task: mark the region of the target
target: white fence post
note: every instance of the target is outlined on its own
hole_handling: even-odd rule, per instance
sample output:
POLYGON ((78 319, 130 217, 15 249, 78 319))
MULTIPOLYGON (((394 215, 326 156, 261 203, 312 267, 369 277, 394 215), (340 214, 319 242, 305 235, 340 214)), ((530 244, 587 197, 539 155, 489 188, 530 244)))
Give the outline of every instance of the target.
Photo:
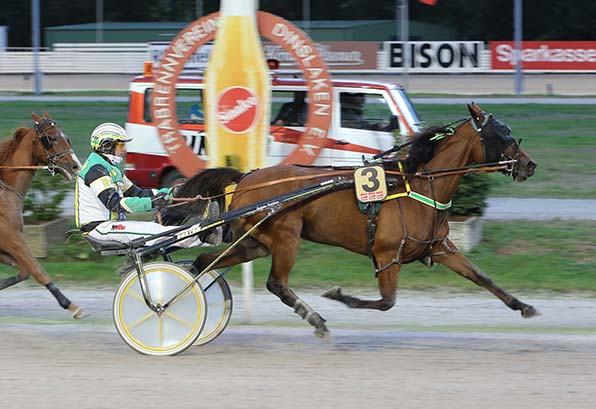
POLYGON ((242 285, 243 289, 244 311, 244 321, 249 324, 252 320, 252 304, 254 280, 253 279, 253 263, 254 262, 250 261, 242 264, 242 285))

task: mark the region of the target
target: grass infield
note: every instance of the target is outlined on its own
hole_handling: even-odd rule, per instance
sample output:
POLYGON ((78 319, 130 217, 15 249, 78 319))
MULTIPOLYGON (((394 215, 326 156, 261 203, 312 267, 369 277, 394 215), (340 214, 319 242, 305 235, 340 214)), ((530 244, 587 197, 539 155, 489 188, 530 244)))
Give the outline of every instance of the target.
MULTIPOLYGON (((584 105, 529 105, 483 105, 485 109, 510 125, 516 138, 523 138, 522 146, 539 164, 536 175, 524 183, 514 183, 500 174, 491 175, 496 184, 491 195, 529 197, 596 198, 596 174, 594 132, 596 128, 596 107, 584 105)), ((484 242, 469 255, 474 262, 505 288, 524 288, 568 291, 575 290, 596 291, 596 261, 593 255, 596 245, 593 233, 596 223, 574 223, 558 221, 546 223, 485 223, 484 242)), ((99 123, 109 121, 123 124, 127 114, 127 104, 110 102, 0 102, 0 128, 4 137, 10 136, 18 126, 31 125, 30 112, 47 110, 71 138, 75 151, 83 161, 89 152, 88 141, 91 130, 99 123)), ((294 285, 322 287, 333 284, 352 286, 377 286, 368 259, 337 248, 303 243, 291 280, 294 285)), ((113 271, 122 262, 123 258, 103 258, 92 253, 85 241, 58 246, 50 258, 41 261, 55 281, 118 283, 119 278, 113 271)), ((404 267, 400 276, 400 287, 421 288, 450 286, 465 289, 476 289, 472 283, 441 267, 427 269, 418 262, 404 267)), ((467 115, 466 105, 420 105, 416 108, 428 124, 448 123, 467 115)), ((262 259, 255 263, 255 284, 262 288, 269 268, 269 259, 262 259)), ((239 281, 239 266, 228 274, 232 282, 239 281)), ((12 274, 14 270, 6 266, 0 266, 0 277, 12 274)), ((177 259, 193 257, 193 251, 176 252, 177 259)))

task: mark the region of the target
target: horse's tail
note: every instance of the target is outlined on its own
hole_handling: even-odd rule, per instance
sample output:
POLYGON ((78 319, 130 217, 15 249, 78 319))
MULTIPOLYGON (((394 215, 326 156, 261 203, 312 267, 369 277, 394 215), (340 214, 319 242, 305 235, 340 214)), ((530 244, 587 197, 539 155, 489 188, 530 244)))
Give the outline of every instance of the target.
MULTIPOLYGON (((235 169, 227 168, 215 168, 213 169, 207 169, 195 175, 186 181, 177 191, 175 195, 176 198, 194 198, 198 195, 205 197, 223 195, 225 187, 233 183, 237 183, 245 175, 235 169)), ((177 206, 169 207, 163 210, 161 216, 163 225, 179 225, 191 222, 192 218, 203 216, 208 201, 204 200, 197 200, 186 203, 177 206)), ((217 202, 221 211, 224 212, 225 198, 221 196, 215 199, 217 202)))

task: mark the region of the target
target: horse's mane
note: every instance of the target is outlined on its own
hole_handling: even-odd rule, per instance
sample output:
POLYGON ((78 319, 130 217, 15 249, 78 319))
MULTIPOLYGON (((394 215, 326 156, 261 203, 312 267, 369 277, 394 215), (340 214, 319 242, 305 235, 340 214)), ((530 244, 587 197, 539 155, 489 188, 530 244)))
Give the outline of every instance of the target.
POLYGON ((437 134, 445 133, 452 129, 448 126, 441 126, 431 126, 427 127, 413 135, 411 140, 410 147, 408 154, 404 161, 404 169, 406 173, 414 173, 418 169, 419 165, 429 162, 434 157, 436 150, 437 140, 430 139, 437 134))
MULTIPOLYGON (((202 197, 211 196, 218 196, 221 192, 221 185, 226 185, 233 182, 237 183, 245 174, 230 168, 214 168, 212 169, 206 169, 198 173, 186 181, 181 187, 177 189, 175 196, 181 198, 191 198, 196 196, 200 192, 202 197)), ((198 201, 190 202, 174 207, 170 207, 163 209, 161 213, 162 221, 163 225, 177 225, 187 223, 195 222, 191 217, 200 217, 205 210, 207 203, 204 199, 198 201)), ((217 200, 221 210, 224 208, 224 197, 219 197, 217 200)))
POLYGON ((29 130, 29 128, 22 127, 17 129, 12 137, 1 142, 0 143, 0 164, 4 164, 14 153, 16 148, 21 140, 29 130))

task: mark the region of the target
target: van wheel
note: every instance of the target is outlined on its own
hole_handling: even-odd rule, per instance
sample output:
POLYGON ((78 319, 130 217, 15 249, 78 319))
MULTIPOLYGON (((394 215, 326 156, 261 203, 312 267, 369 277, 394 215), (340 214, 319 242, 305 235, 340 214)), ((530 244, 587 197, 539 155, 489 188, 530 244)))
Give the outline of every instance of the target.
POLYGON ((171 187, 177 184, 185 182, 188 179, 182 175, 182 174, 176 169, 170 171, 162 178, 161 185, 160 187, 164 188, 165 187, 171 187))

